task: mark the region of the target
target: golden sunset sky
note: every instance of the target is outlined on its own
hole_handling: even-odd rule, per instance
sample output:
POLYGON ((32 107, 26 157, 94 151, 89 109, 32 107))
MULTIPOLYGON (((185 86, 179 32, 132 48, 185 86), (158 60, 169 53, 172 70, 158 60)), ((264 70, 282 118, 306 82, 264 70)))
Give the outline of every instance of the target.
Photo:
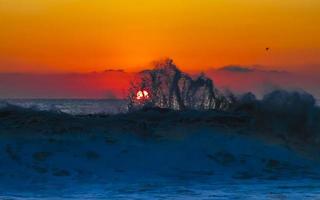
POLYGON ((259 65, 266 66, 271 69, 292 70, 316 70, 320 63, 320 0, 314 0, 89 0, 0 0, 0 72, 84 72, 105 70, 109 68, 130 71, 136 71, 147 66, 151 61, 170 56, 184 70, 204 70, 232 64, 243 65, 259 65), (267 46, 270 50, 266 51, 267 46))

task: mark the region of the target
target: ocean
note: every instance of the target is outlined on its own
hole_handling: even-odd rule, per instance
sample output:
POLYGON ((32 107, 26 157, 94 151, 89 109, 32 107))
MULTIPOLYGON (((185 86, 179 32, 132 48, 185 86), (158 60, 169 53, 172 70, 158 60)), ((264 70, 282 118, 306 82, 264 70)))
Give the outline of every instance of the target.
MULTIPOLYGON (((30 108, 42 111, 53 111, 65 113, 73 115, 101 114, 110 114, 125 113, 127 110, 127 101, 119 99, 1 99, 0 104, 9 104, 25 108, 30 108)), ((320 106, 320 101, 317 99, 317 106, 320 106)))
POLYGON ((7 99, 1 101, 0 106, 8 104, 31 109, 27 110, 13 107, 9 107, 0 112, 0 199, 26 200, 109 199, 135 199, 139 200, 168 199, 214 199, 223 200, 234 199, 253 200, 320 199, 320 168, 319 160, 302 154, 275 140, 266 140, 259 137, 237 119, 243 119, 234 115, 213 112, 207 116, 200 112, 171 113, 152 111, 135 114, 103 116, 90 114, 113 114, 126 112, 126 100, 52 99, 7 99), (73 115, 65 115, 60 112, 73 115))
POLYGON ((100 114, 111 114, 122 113, 127 111, 126 100, 112 99, 3 99, 1 104, 6 104, 6 103, 17 106, 25 108, 30 108, 42 111, 54 111, 61 112, 74 115, 100 114))

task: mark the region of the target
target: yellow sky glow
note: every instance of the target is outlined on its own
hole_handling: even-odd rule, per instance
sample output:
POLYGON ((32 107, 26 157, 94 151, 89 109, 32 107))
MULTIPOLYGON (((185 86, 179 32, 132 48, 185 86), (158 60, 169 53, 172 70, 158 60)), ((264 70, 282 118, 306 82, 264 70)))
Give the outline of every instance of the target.
POLYGON ((146 66, 153 60, 165 57, 172 57, 179 66, 186 70, 203 70, 213 67, 218 67, 231 64, 252 65, 256 64, 285 69, 300 69, 320 64, 320 0, 314 0, 206 0, 69 0, 0 0, 0 72, 60 72, 71 71, 76 72, 97 71, 109 68, 115 69, 119 68, 134 71, 146 66), (270 47, 270 51, 266 52, 265 47, 270 47))

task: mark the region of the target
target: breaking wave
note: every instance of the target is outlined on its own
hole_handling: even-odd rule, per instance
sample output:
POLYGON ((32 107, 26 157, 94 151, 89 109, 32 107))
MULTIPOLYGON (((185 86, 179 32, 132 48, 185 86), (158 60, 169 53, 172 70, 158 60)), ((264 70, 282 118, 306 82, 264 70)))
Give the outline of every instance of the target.
MULTIPOLYGON (((94 189, 92 199, 109 197, 130 196, 139 192, 163 191, 157 195, 162 198, 170 198, 171 190, 162 191, 166 186, 172 188, 183 188, 182 193, 186 191, 186 182, 211 188, 209 193, 201 192, 201 198, 212 198, 212 187, 217 191, 223 191, 221 187, 249 181, 252 188, 256 188, 257 183, 284 180, 286 184, 293 180, 315 181, 320 179, 319 156, 320 136, 320 109, 316 106, 314 97, 306 92, 277 90, 267 94, 261 99, 257 99, 254 94, 250 93, 237 96, 231 93, 223 93, 213 88, 212 82, 202 76, 195 81, 181 75, 188 86, 187 96, 180 90, 167 90, 169 85, 177 86, 176 81, 168 80, 168 84, 162 85, 162 89, 154 91, 152 100, 142 105, 134 100, 134 91, 129 98, 129 106, 139 107, 125 112, 87 112, 89 102, 80 102, 80 106, 73 102, 69 104, 46 102, 41 101, 41 107, 23 102, 0 102, 0 197, 13 197, 9 194, 17 194, 21 197, 38 195, 39 199, 50 197, 59 197, 72 198, 69 194, 74 192, 79 198, 91 193, 86 188, 94 189), (195 95, 193 99, 188 98, 189 94, 195 95), (201 103, 193 104, 194 100, 201 103)), ((102 107, 107 105, 100 102, 96 107, 98 111, 111 109, 102 107)), ((189 191, 181 196, 190 197, 189 191)), ((122 106, 128 102, 121 102, 122 106)), ((174 68, 173 74, 177 73, 174 68)))
MULTIPOLYGON (((0 197, 11 198, 17 195, 23 199, 27 197, 42 199, 51 197, 101 199, 107 196, 111 198, 130 197, 140 194, 141 199, 149 199, 155 195, 168 199, 172 195, 188 198, 190 193, 176 193, 177 189, 201 192, 197 198, 208 198, 215 193, 224 191, 227 199, 242 194, 251 195, 269 195, 265 191, 275 191, 274 184, 284 180, 287 187, 298 179, 300 184, 306 182, 302 187, 306 187, 320 178, 319 159, 318 155, 319 149, 319 109, 314 106, 311 96, 304 93, 275 91, 259 101, 249 94, 245 95, 228 111, 202 110, 185 110, 179 111, 157 108, 145 108, 137 111, 112 115, 101 114, 73 115, 55 111, 44 111, 5 104, 0 109, 0 176, 0 197), (226 190, 236 183, 244 190, 226 190), (257 188, 260 183, 267 183, 270 188, 264 190, 257 188), (244 188, 243 183, 250 184, 244 188)), ((307 191, 308 196, 314 194, 307 191)))

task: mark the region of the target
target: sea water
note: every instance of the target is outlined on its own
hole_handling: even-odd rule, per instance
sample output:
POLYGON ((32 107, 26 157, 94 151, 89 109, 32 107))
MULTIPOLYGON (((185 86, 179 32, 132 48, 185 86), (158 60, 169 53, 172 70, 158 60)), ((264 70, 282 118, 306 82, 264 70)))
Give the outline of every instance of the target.
POLYGON ((111 99, 5 99, 1 102, 25 108, 31 108, 43 111, 56 111, 74 115, 97 114, 113 114, 125 112, 127 111, 126 102, 125 100, 111 99))
MULTIPOLYGON (((202 176, 213 176, 206 173, 198 173, 197 178, 192 171, 186 171, 183 175, 175 176, 177 180, 171 177, 162 176, 143 179, 144 173, 134 175, 140 179, 120 180, 103 180, 90 174, 88 179, 84 180, 60 177, 47 176, 41 177, 40 175, 32 176, 36 173, 32 170, 33 162, 27 160, 23 166, 22 173, 11 175, 6 173, 12 165, 6 160, 7 154, 4 150, 8 142, 6 142, 1 150, 5 156, 0 156, 3 170, 0 174, 0 199, 27 200, 38 200, 46 199, 50 200, 83 199, 139 199, 143 200, 164 199, 233 199, 247 200, 254 199, 267 199, 282 200, 291 199, 295 200, 308 199, 312 200, 320 199, 320 180, 315 175, 304 179, 304 174, 300 174, 300 178, 288 176, 275 177, 271 180, 246 177, 242 179, 226 179, 215 177, 208 179, 202 176), (4 181, 9 177, 12 182, 4 181), (10 166, 5 169, 4 165, 10 166)), ((93 143, 92 139, 90 148, 94 149, 102 155, 114 152, 114 156, 103 156, 107 161, 102 160, 102 165, 110 165, 108 158, 116 159, 122 156, 128 155, 126 160, 130 160, 135 151, 142 153, 145 160, 143 164, 153 166, 154 159, 166 159, 167 152, 175 152, 179 158, 189 154, 187 161, 194 162, 193 159, 189 160, 193 152, 205 153, 203 145, 195 148, 191 145, 200 145, 200 142, 196 143, 194 138, 186 143, 180 144, 175 149, 175 142, 179 143, 182 139, 169 143, 160 143, 150 146, 146 141, 136 144, 132 141, 124 146, 105 147, 93 143), (154 154, 146 150, 153 150, 154 154), (160 154, 159 158, 153 156, 160 154), (131 146, 135 148, 130 150, 131 146), (130 149, 125 151, 122 149, 130 149)), ((34 108, 39 110, 56 111, 77 115, 90 114, 112 114, 126 111, 126 102, 122 100, 110 100, 34 99, 4 100, 10 104, 27 108, 34 108)), ((262 144, 250 143, 250 149, 246 152, 246 155, 252 152, 253 156, 247 156, 251 160, 262 155, 264 151, 267 157, 272 153, 264 149, 262 144), (250 152, 249 150, 256 146, 256 150, 250 152)), ((26 152, 35 150, 31 148, 38 148, 40 152, 46 145, 42 147, 40 142, 36 142, 25 151, 22 148, 28 144, 12 140, 11 148, 17 146, 17 151, 26 152)), ((83 149, 73 150, 78 146, 60 145, 56 154, 62 154, 68 158, 63 160, 67 162, 73 159, 83 159, 74 153, 70 154, 59 152, 64 148, 70 147, 71 151, 79 152, 83 149)), ((227 139, 214 138, 208 147, 215 147, 227 139)), ((170 162, 175 163, 177 159, 173 158, 167 162, 159 162, 164 164, 170 162)), ((19 161, 16 166, 22 166, 25 160, 19 161)), ((249 145, 238 145, 232 146, 242 146, 241 151, 244 151, 244 147, 249 145)), ((280 156, 280 151, 275 151, 275 156, 280 156)), ((45 161, 36 161, 40 164, 46 165, 45 161)), ((209 140, 206 136, 201 142, 209 140)), ((232 149, 226 145, 220 145, 224 147, 232 149)), ((181 163, 185 167, 189 163, 181 163)), ((233 140, 228 140, 230 146, 233 140)), ((141 164, 133 162, 134 166, 141 164)), ((286 159, 290 156, 282 156, 286 159)), ((64 163, 57 163, 62 166, 64 163)), ((62 158, 57 155, 57 159, 62 158)), ((235 154, 239 151, 234 150, 235 154)), ((90 162, 98 162, 94 160, 90 162)), ((255 169, 247 169, 251 171, 255 169)), ((47 166, 52 166, 52 163, 47 166)))

